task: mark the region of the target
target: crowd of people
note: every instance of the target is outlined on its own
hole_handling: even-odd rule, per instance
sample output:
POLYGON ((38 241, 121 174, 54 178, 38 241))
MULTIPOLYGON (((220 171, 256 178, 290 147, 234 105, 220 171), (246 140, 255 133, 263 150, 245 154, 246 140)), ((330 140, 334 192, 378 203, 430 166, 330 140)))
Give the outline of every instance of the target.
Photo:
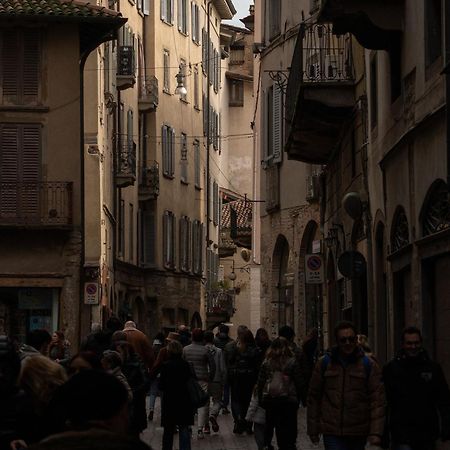
POLYGON ((368 445, 397 450, 434 450, 437 439, 450 440, 450 392, 441 367, 429 357, 422 345, 420 329, 411 326, 403 331, 400 351, 394 359, 381 368, 365 336, 359 335, 351 322, 340 322, 334 330, 335 346, 320 355, 318 330, 313 330, 298 347, 294 331, 290 326, 281 326, 277 337, 271 339, 262 327, 254 334, 244 325, 237 327, 237 339, 231 339, 228 326, 221 324, 216 334, 198 328, 191 331, 184 325, 166 335, 160 331, 151 342, 132 320, 122 324, 118 318, 112 316, 104 329, 95 323, 75 355, 70 355, 70 344, 59 330, 51 336, 46 330, 32 330, 23 345, 5 335, 0 337, 0 449, 149 449, 139 438, 140 434, 155 418, 156 400, 161 399, 162 450, 173 450, 174 436, 178 435, 180 450, 190 450, 192 439, 205 439, 212 433, 220 433, 221 414, 233 414, 233 434, 252 434, 259 450, 271 449, 296 450, 298 408, 304 406, 307 412, 307 434, 315 445, 322 439, 326 450, 362 450, 368 445))

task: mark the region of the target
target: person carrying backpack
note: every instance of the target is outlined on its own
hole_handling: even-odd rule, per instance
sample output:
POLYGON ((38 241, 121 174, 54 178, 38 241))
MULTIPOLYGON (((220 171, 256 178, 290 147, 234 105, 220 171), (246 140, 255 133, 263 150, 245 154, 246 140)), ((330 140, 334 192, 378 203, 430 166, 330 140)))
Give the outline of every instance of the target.
POLYGON ((297 434, 297 413, 300 401, 304 394, 306 380, 300 369, 298 361, 289 346, 289 341, 282 337, 278 337, 272 342, 267 352, 258 377, 257 390, 259 403, 266 411, 265 441, 269 446, 274 430, 276 435, 279 450, 295 450, 297 434))
POLYGON ((340 322, 335 329, 335 337, 338 345, 321 358, 316 364, 310 383, 307 401, 307 432, 312 442, 317 444, 322 433, 326 450, 363 450, 367 443, 374 445, 380 445, 384 427, 385 415, 385 396, 379 365, 358 346, 356 328, 351 322, 340 322))

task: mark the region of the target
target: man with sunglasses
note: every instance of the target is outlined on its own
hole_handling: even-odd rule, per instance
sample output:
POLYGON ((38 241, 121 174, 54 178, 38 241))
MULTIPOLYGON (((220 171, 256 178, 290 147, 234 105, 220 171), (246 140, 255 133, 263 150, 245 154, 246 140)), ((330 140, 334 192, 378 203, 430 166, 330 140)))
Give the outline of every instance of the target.
POLYGON ((381 380, 381 373, 377 363, 363 352, 357 343, 357 332, 355 326, 350 322, 340 322, 335 329, 335 337, 337 345, 317 361, 310 383, 307 404, 307 433, 314 444, 318 443, 322 434, 325 450, 363 450, 367 443, 374 445, 380 445, 384 426, 384 409, 385 403, 384 390, 381 380))
POLYGON ((383 368, 383 376, 388 404, 388 419, 390 436, 394 450, 434 450, 436 441, 440 436, 442 440, 450 440, 450 392, 440 365, 430 359, 422 344, 422 336, 420 330, 415 327, 407 327, 402 334, 402 347, 394 359, 383 368))

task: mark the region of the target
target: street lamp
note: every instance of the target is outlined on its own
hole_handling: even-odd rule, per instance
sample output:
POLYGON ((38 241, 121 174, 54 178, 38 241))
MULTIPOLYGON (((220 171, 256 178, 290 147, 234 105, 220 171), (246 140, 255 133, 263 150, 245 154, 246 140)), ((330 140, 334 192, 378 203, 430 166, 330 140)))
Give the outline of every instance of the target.
POLYGON ((175 90, 175 94, 179 94, 181 98, 187 94, 187 90, 185 86, 184 85, 184 79, 186 75, 182 72, 184 72, 182 64, 181 66, 180 64, 178 73, 176 74, 177 86, 175 90))

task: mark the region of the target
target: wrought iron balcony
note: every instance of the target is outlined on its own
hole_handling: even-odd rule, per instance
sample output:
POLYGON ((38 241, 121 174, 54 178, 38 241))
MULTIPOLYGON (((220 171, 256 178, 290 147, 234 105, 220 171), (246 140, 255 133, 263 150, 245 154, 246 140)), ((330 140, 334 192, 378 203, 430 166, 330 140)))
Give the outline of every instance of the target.
POLYGON ((135 52, 133 46, 128 46, 122 45, 118 47, 117 60, 117 66, 116 85, 118 90, 124 90, 133 87, 136 81, 135 68, 135 52))
POLYGON ((62 229, 71 228, 73 217, 73 182, 42 182, 40 183, 0 183, 0 227, 12 227, 57 228, 62 229))
POLYGON ((206 312, 209 323, 210 322, 218 321, 218 323, 228 321, 234 313, 234 290, 227 290, 221 289, 219 290, 212 290, 207 292, 206 297, 206 312))
POLYGON ((141 174, 139 182, 139 199, 142 201, 154 199, 159 195, 160 184, 159 177, 159 165, 157 161, 148 161, 145 167, 141 168, 141 174))
POLYGON ((155 111, 158 105, 159 98, 158 91, 158 79, 154 76, 147 76, 145 77, 139 77, 139 89, 138 106, 140 111, 155 111))
POLYGON ((124 139, 117 139, 117 168, 115 176, 117 186, 122 187, 133 185, 136 179, 136 145, 133 141, 129 140, 124 135, 124 139))
POLYGON ((295 48, 287 87, 286 98, 287 139, 286 148, 290 158, 312 163, 326 164, 335 145, 344 123, 348 118, 355 104, 354 81, 355 76, 352 52, 352 39, 350 34, 338 36, 333 34, 332 25, 313 22, 304 22, 300 28, 295 48))

